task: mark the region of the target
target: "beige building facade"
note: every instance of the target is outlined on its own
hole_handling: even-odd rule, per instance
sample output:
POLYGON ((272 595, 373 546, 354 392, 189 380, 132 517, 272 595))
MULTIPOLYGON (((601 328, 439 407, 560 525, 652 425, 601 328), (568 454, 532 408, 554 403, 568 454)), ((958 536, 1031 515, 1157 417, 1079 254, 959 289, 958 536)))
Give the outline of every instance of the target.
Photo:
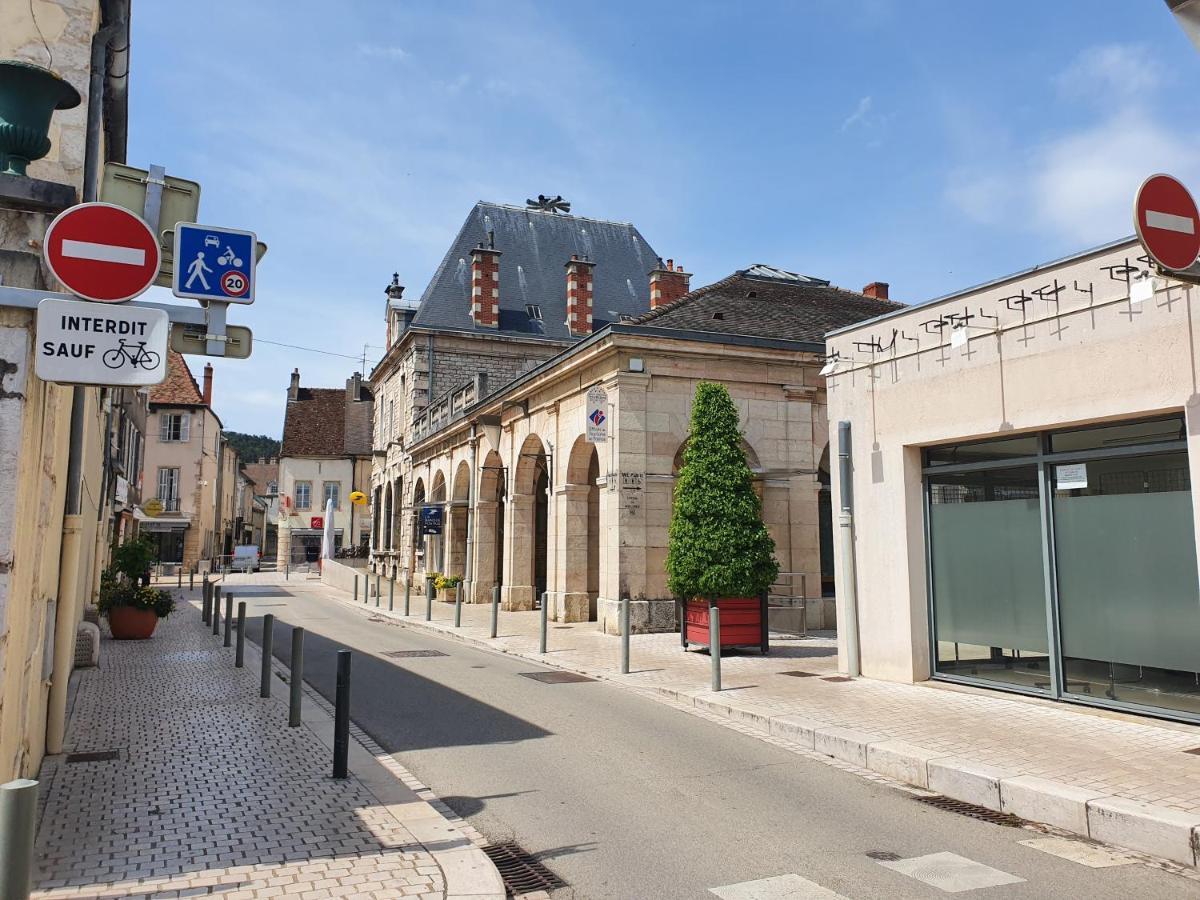
MULTIPOLYGON (((1193 286, 1150 277, 1148 260, 1135 240, 1126 239, 830 334, 829 430, 846 422, 850 433, 852 529, 853 545, 838 543, 839 574, 851 571, 856 593, 839 592, 839 621, 857 620, 857 651, 848 628, 840 633, 842 666, 875 678, 908 682, 935 678, 1192 720, 1200 714, 1200 591, 1196 574, 1198 411, 1197 300, 1193 286)), ((835 468, 834 507, 839 514, 847 492, 835 468)))

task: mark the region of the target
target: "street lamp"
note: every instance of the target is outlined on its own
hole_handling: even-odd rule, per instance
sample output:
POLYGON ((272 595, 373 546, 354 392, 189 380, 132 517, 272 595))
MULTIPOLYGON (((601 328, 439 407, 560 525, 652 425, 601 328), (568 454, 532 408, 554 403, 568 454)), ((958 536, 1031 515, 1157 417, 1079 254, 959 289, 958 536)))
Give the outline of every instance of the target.
POLYGON ((1189 39, 1198 50, 1200 50, 1200 0, 1165 0, 1166 4, 1189 39))

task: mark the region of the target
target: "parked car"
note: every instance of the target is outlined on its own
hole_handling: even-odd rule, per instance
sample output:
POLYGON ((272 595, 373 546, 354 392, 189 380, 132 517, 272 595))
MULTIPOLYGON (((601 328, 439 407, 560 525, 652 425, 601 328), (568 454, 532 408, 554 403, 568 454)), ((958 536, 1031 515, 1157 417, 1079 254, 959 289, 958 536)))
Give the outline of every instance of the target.
POLYGON ((250 572, 258 572, 260 568, 261 553, 256 545, 245 545, 235 547, 230 566, 233 571, 250 572))

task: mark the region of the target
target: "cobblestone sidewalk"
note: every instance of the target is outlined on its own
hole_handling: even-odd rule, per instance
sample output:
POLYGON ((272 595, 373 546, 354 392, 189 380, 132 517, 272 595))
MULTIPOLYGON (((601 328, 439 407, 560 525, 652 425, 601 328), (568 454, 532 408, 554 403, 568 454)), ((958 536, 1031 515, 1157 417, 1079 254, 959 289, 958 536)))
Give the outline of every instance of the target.
MULTIPOLYGON (((399 593, 392 614, 411 624, 550 665, 600 677, 720 715, 856 765, 929 789, 1194 866, 1200 837, 1200 754, 1200 728, 1036 699, 930 683, 911 685, 837 678, 836 646, 832 634, 775 642, 768 658, 751 653, 723 657, 723 692, 708 691, 710 659, 704 652, 682 652, 677 634, 633 635, 631 674, 619 675, 619 639, 599 633, 594 623, 549 626, 548 654, 538 654, 538 613, 501 611, 498 639, 489 639, 489 606, 464 605, 461 629, 453 628, 453 605, 434 602, 432 622, 425 622, 425 597, 411 597, 411 616, 404 618, 399 593)), ((328 585, 304 587, 348 603, 351 596, 328 585)), ((387 614, 386 581, 380 612, 387 614)), ((367 606, 376 612, 374 595, 367 606)))
MULTIPOLYGON (((455 853, 477 853, 421 798, 353 744, 351 779, 332 780, 328 736, 321 733, 328 712, 309 703, 302 727, 287 728, 286 686, 275 677, 271 700, 258 698, 260 655, 248 644, 245 669, 233 667, 233 651, 200 625, 195 607, 183 605, 147 642, 102 642, 101 668, 80 671, 64 756, 48 757, 41 774, 43 801, 37 844, 36 897, 185 897, 217 893, 227 899, 279 897, 447 898, 446 877, 436 856, 409 831, 413 817, 428 830, 436 820, 441 846, 455 853), (75 762, 70 754, 118 751, 117 759, 75 762)), ((477 897, 503 897, 496 877, 491 891, 471 891, 477 897)))

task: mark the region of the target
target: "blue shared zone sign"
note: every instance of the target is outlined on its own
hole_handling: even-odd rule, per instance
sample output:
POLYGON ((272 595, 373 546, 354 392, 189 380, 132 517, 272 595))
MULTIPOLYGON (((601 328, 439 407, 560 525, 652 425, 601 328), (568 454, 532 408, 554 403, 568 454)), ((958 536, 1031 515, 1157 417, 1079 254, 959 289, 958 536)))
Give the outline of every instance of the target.
POLYGON ((247 304, 253 302, 257 238, 253 232, 179 222, 175 231, 173 293, 178 297, 247 304))
POLYGON ((443 509, 438 506, 425 506, 421 508, 420 519, 421 534, 425 535, 439 535, 443 533, 443 509))

